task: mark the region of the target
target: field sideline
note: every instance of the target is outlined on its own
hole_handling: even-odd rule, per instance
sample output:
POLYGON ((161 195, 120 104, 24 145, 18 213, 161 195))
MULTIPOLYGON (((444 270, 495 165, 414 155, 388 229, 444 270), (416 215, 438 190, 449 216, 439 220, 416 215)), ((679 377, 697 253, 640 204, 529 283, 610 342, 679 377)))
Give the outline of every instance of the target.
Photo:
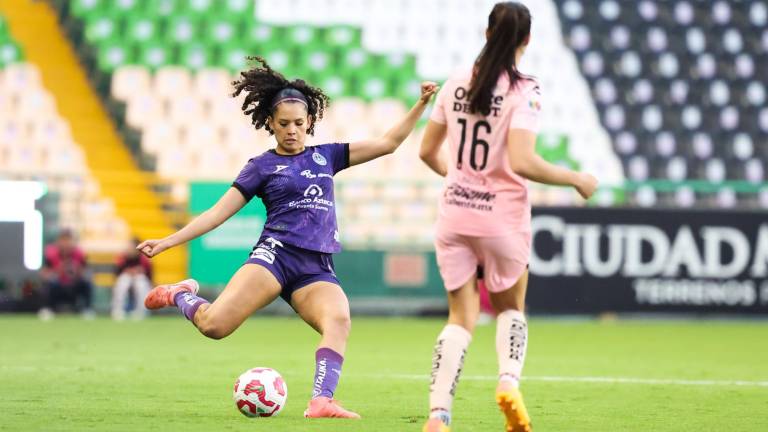
MULTIPOLYGON (((305 420, 301 416, 310 392, 316 335, 297 318, 254 318, 226 340, 214 341, 203 338, 181 317, 160 317, 141 322, 83 321, 76 318, 60 318, 46 324, 26 316, 1 316, 0 321, 0 431, 164 430, 297 431, 419 431, 427 411, 427 391, 432 344, 443 322, 436 320, 354 318, 352 334, 337 398, 364 417, 361 421, 305 420), (248 419, 238 413, 231 400, 232 383, 239 373, 253 366, 270 366, 282 372, 290 389, 287 408, 274 419, 248 419)), ((606 322, 533 319, 523 389, 537 431, 693 431, 708 430, 753 431, 768 430, 768 321, 628 321, 606 322)), ((468 354, 454 409, 454 431, 503 431, 501 417, 493 403, 495 365, 494 326, 479 326, 468 354)))

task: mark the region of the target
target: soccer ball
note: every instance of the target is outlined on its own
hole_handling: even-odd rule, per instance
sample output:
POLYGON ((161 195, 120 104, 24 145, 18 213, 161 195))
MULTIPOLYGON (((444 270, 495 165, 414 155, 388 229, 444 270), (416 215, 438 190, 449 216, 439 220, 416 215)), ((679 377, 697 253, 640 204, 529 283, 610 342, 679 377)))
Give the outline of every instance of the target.
POLYGON ((275 369, 258 367, 248 370, 239 376, 234 386, 233 398, 238 410, 247 417, 268 417, 277 415, 284 407, 287 399, 287 386, 281 375, 275 369))

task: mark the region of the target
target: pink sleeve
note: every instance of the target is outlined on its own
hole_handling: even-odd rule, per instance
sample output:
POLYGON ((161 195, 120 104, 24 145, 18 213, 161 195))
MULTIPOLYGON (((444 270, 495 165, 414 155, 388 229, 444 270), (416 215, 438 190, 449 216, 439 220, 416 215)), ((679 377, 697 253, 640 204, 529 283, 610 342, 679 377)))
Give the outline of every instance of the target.
POLYGON ((541 99, 539 87, 537 83, 532 83, 522 92, 520 104, 513 110, 511 119, 509 129, 522 129, 537 133, 539 132, 540 126, 541 99))
POLYGON ((447 123, 445 108, 445 88, 446 82, 443 87, 438 93, 433 109, 429 119, 437 123, 443 124, 447 123))

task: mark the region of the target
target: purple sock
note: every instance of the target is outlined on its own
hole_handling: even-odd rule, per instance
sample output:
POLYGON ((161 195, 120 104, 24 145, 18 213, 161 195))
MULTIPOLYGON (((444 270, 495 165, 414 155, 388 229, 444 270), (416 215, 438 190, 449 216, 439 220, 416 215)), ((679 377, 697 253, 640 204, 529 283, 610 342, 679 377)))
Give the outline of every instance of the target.
POLYGON ((316 368, 314 382, 313 394, 312 398, 323 397, 332 398, 339 381, 342 367, 343 359, 342 355, 329 348, 321 348, 316 351, 316 368))
POLYGON ((174 302, 181 312, 189 321, 193 321, 195 314, 200 306, 204 304, 209 304, 208 301, 198 296, 187 291, 179 291, 174 297, 174 302))

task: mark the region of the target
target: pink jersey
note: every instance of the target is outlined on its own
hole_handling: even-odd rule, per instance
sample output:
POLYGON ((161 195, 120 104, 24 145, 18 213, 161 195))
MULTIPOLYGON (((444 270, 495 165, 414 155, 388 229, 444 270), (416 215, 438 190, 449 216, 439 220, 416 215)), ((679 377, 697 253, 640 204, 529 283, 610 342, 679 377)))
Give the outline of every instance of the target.
POLYGON ((471 70, 453 76, 443 86, 439 93, 430 120, 447 126, 447 139, 450 156, 444 191, 440 202, 438 230, 479 237, 497 236, 530 230, 530 205, 526 180, 513 172, 510 166, 507 149, 508 131, 512 129, 523 129, 538 133, 540 108, 540 97, 538 84, 534 80, 524 79, 511 87, 507 74, 503 73, 494 89, 490 114, 486 116, 469 114, 467 92, 471 78, 471 70))

